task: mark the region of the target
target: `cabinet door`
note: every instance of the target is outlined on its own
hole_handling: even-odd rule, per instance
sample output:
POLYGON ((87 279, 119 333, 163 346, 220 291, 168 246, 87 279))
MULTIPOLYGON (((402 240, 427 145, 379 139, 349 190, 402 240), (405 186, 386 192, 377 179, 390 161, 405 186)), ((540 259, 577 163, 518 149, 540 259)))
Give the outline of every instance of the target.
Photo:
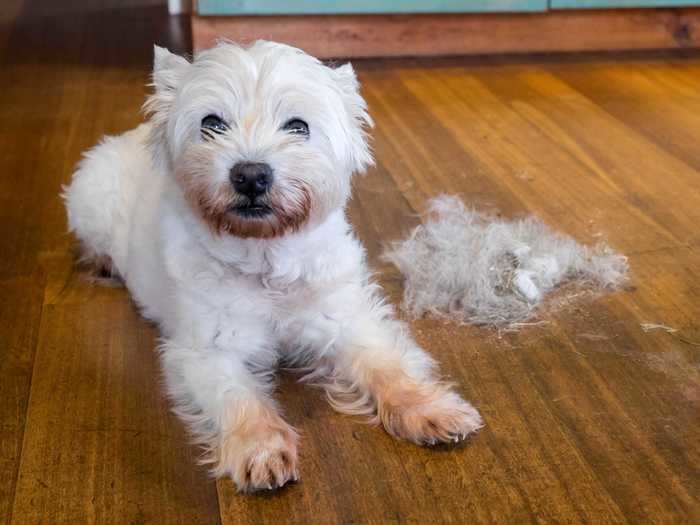
POLYGON ((337 14, 424 13, 494 12, 545 11, 548 6, 548 0, 198 0, 197 11, 200 15, 262 15, 285 14, 337 14))
POLYGON ((687 6, 700 5, 700 0, 550 0, 549 4, 552 9, 575 9, 598 8, 629 8, 640 7, 687 6))

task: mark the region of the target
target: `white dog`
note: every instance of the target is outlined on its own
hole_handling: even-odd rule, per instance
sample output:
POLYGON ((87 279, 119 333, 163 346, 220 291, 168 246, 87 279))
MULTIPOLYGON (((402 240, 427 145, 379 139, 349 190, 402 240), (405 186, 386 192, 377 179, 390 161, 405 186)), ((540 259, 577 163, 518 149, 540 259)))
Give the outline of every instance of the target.
POLYGON ((240 490, 271 489, 297 478, 297 433, 281 416, 272 395, 272 374, 279 361, 306 368, 307 378, 323 385, 334 408, 344 413, 370 415, 393 435, 419 444, 458 441, 483 425, 478 412, 436 377, 434 362, 413 340, 404 324, 396 320, 371 279, 363 248, 352 233, 343 211, 351 190, 351 176, 373 163, 364 129, 372 124, 351 64, 332 69, 296 48, 261 40, 246 49, 226 42, 197 54, 192 62, 156 46, 153 76, 154 92, 144 104, 150 121, 118 137, 108 137, 86 154, 64 195, 70 228, 82 242, 85 258, 121 277, 145 316, 159 324, 164 340, 161 351, 167 387, 177 411, 206 450, 216 476, 230 475, 240 490))

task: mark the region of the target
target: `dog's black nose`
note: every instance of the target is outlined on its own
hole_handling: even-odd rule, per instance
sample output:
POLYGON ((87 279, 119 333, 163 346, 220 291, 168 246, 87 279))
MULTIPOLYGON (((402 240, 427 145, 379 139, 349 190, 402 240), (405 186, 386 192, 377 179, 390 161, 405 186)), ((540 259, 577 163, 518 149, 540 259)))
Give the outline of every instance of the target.
POLYGON ((273 181, 273 174, 272 169, 269 164, 265 163, 239 162, 230 170, 230 180, 235 190, 239 193, 248 197, 252 200, 268 191, 273 181))

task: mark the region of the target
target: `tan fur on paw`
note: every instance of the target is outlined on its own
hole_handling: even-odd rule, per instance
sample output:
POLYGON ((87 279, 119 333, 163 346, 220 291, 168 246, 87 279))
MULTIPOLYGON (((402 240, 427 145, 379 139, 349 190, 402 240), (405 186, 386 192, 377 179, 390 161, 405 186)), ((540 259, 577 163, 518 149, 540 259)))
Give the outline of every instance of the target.
POLYGON ((297 452, 295 440, 288 435, 278 433, 264 437, 263 441, 250 448, 236 460, 232 475, 233 480, 241 491, 247 492, 266 489, 270 490, 284 486, 288 481, 298 479, 297 464, 297 452))
POLYGON ((483 421, 477 410, 449 388, 446 384, 429 382, 419 383, 407 378, 394 382, 386 382, 377 390, 378 404, 378 415, 387 431, 394 436, 420 444, 434 445, 438 443, 458 442, 483 426, 483 421))
POLYGON ((223 439, 215 471, 215 475, 229 475, 240 491, 249 492, 260 490, 270 490, 284 486, 287 482, 298 479, 297 454, 298 436, 294 429, 281 418, 272 407, 253 404, 239 409, 235 415, 235 423, 223 439))

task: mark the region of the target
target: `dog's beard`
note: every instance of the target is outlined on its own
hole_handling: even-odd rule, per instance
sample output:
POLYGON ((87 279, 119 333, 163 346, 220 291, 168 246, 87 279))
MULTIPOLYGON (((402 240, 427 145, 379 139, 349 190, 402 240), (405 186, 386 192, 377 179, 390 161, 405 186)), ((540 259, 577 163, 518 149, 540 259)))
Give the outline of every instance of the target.
POLYGON ((185 197, 191 207, 204 221, 212 231, 220 235, 232 235, 243 238, 273 238, 299 230, 307 221, 311 213, 312 203, 311 191, 304 182, 294 179, 288 179, 275 183, 268 193, 257 198, 252 202, 249 198, 236 193, 228 182, 212 186, 209 177, 200 173, 182 170, 178 174, 178 179, 184 191, 185 197))

